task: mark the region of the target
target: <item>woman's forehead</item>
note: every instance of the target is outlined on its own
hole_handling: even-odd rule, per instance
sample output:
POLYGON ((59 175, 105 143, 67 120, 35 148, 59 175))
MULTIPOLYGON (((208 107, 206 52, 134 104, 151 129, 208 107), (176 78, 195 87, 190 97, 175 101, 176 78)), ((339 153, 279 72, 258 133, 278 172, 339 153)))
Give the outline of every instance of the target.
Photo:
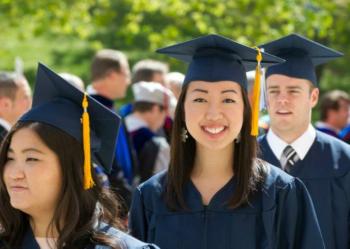
POLYGON ((241 86, 236 82, 232 81, 218 81, 214 82, 202 81, 192 81, 191 83, 190 81, 187 91, 188 93, 196 91, 201 90, 209 92, 214 92, 218 91, 219 92, 227 90, 232 90, 236 92, 238 92, 241 90, 241 86))

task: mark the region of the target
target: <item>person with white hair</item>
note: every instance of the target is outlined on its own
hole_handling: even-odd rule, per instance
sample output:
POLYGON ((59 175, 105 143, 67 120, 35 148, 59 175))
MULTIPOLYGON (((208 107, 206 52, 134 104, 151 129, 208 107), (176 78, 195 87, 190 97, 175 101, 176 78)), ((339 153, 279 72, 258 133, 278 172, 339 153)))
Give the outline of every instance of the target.
POLYGON ((152 82, 140 82, 132 85, 132 88, 135 98, 133 105, 133 113, 128 115, 125 119, 125 123, 128 131, 132 139, 133 145, 137 155, 138 163, 138 174, 141 182, 145 181, 155 173, 159 172, 167 168, 170 160, 170 148, 168 143, 165 138, 157 134, 157 131, 163 126, 168 110, 173 110, 176 104, 176 100, 171 91, 158 83, 152 82))
POLYGON ((166 80, 168 88, 173 92, 176 98, 177 100, 179 96, 181 92, 181 91, 185 76, 182 73, 178 72, 171 72, 166 75, 166 80))

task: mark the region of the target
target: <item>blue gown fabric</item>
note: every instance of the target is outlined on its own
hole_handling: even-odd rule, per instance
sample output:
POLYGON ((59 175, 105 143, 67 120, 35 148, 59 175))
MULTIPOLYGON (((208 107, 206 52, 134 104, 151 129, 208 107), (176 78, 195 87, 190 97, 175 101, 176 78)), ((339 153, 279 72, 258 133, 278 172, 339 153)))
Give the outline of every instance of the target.
POLYGON ((323 241, 310 197, 305 187, 301 181, 288 175, 276 167, 268 165, 269 171, 263 187, 250 199, 250 204, 234 209, 228 208, 225 204, 235 189, 236 179, 232 178, 224 187, 215 194, 208 206, 203 206, 201 195, 190 180, 184 188, 184 198, 189 210, 175 211, 169 210, 164 201, 163 196, 165 186, 166 172, 159 173, 138 187, 134 193, 129 220, 129 226, 131 234, 141 240, 156 244, 163 249, 278 249, 307 249, 324 248, 323 241))
MULTIPOLYGON (((151 244, 146 244, 119 230, 104 223, 99 226, 99 230, 116 239, 120 245, 121 249, 160 249, 156 246, 151 244)), ((37 243, 32 231, 28 225, 28 228, 23 239, 21 247, 15 249, 41 249, 37 243)), ((94 244, 92 244, 85 247, 84 249, 110 249, 109 246, 94 244)), ((3 245, 0 239, 0 249, 3 245)), ((75 249, 80 249, 79 247, 75 249)))
MULTIPOLYGON (((339 140, 322 132, 316 131, 316 138, 310 149, 303 160, 301 160, 294 165, 289 173, 293 176, 300 178, 306 186, 313 201, 320 226, 325 243, 327 249, 350 249, 350 146, 339 140)), ((259 140, 259 142, 263 159, 271 163, 280 167, 280 163, 273 153, 267 141, 266 136, 262 136, 259 140)))

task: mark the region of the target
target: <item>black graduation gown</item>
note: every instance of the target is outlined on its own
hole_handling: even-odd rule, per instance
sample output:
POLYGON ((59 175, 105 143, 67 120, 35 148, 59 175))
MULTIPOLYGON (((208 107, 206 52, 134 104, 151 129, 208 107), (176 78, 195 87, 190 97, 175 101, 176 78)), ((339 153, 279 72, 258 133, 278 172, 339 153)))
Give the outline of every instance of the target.
POLYGON ((234 209, 227 208, 224 204, 234 191, 236 183, 235 178, 231 179, 224 187, 215 194, 207 207, 203 206, 200 194, 191 181, 185 187, 184 197, 189 210, 172 212, 168 209, 163 199, 164 183, 166 176, 166 172, 157 174, 141 185, 135 191, 129 217, 129 226, 132 235, 141 240, 156 244, 163 249, 281 249, 320 249, 324 248, 323 242, 311 200, 306 189, 301 181, 288 175, 279 169, 269 165, 270 170, 263 188, 257 192, 248 205, 234 209))
MULTIPOLYGON (((350 249, 350 146, 333 137, 318 131, 315 140, 304 159, 296 163, 291 169, 290 174, 301 179, 307 188, 313 201, 324 240, 327 249, 350 249)), ((280 167, 280 163, 273 153, 267 141, 266 136, 262 136, 259 140, 263 159, 271 163, 280 167)))
MULTIPOLYGON (((99 228, 100 231, 105 233, 110 236, 116 238, 120 244, 122 249, 159 249, 157 246, 149 244, 144 243, 117 229, 110 226, 106 224, 102 223, 99 228)), ((21 247, 15 249, 40 249, 40 248, 29 226, 25 234, 21 247)), ((110 247, 102 245, 90 244, 85 247, 85 249, 109 249, 110 247)), ((0 239, 0 249, 3 245, 0 239)))
POLYGON ((0 125, 0 146, 2 142, 6 136, 8 132, 8 131, 4 126, 0 125))
POLYGON ((139 168, 138 169, 138 173, 140 178, 140 182, 143 182, 148 179, 154 174, 154 170, 158 156, 159 150, 160 150, 159 145, 153 138, 157 135, 148 128, 146 127, 142 127, 130 133, 137 156, 139 168))

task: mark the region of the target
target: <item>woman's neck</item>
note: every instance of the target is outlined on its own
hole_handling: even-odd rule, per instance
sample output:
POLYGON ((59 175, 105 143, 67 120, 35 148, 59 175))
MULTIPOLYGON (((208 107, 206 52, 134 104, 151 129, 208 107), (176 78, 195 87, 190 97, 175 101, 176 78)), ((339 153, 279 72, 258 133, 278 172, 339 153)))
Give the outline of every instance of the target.
POLYGON ((204 147, 200 145, 197 145, 196 150, 196 155, 193 170, 191 174, 192 178, 215 178, 219 177, 230 178, 234 175, 233 168, 233 158, 234 144, 225 148, 221 150, 212 150, 204 147))
POLYGON ((33 233, 35 237, 49 237, 56 238, 58 237, 58 233, 54 225, 52 228, 48 229, 51 224, 51 217, 53 216, 45 216, 41 215, 39 216, 31 216, 30 221, 30 223, 33 233))

